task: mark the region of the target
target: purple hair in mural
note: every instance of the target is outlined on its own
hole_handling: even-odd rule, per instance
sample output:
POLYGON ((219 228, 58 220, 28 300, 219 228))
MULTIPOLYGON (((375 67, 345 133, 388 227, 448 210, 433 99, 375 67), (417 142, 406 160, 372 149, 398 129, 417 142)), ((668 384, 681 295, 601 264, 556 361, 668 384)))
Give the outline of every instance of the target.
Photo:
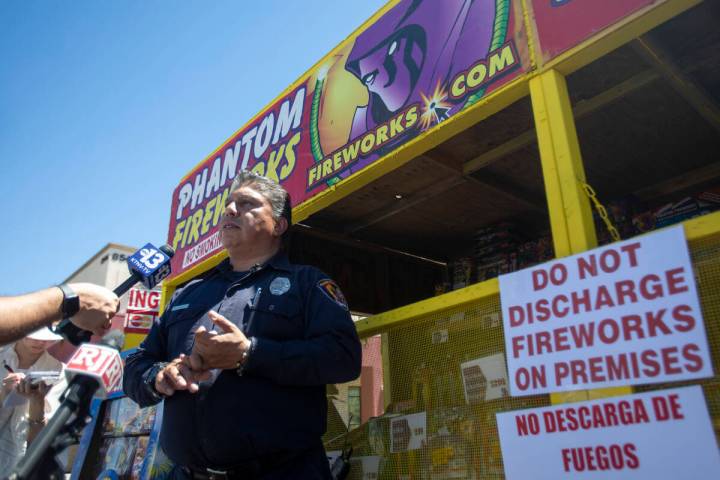
MULTIPOLYGON (((390 119, 408 105, 432 98, 438 87, 446 91, 451 76, 471 66, 474 62, 487 56, 490 47, 495 16, 495 0, 401 0, 398 5, 391 9, 357 38, 346 62, 346 70, 356 76, 368 89, 369 101, 367 106, 359 107, 355 113, 349 142, 381 123, 390 119)), ((436 113, 437 123, 462 106, 459 100, 453 103, 443 102, 446 107, 436 113)), ((376 154, 354 165, 353 170, 363 169, 376 154)), ((398 139, 385 147, 386 151, 393 149, 403 139, 398 139)))

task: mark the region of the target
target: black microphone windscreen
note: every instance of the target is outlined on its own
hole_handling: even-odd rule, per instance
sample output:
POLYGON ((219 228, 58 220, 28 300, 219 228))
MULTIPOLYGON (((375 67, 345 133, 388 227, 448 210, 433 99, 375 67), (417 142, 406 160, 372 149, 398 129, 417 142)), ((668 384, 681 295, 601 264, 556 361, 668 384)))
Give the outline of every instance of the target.
POLYGON ((174 256, 175 252, 173 248, 166 244, 159 247, 159 249, 169 257, 171 258, 174 256))

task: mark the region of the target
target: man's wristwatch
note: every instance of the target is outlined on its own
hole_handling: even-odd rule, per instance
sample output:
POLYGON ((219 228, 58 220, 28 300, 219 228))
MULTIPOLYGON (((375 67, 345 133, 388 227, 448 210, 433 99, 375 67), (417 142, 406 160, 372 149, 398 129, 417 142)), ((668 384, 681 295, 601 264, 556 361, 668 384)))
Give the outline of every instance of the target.
POLYGON ((80 309, 80 300, 77 294, 66 284, 61 284, 57 286, 63 293, 63 299, 61 309, 63 319, 70 318, 77 314, 80 309))
POLYGON ((146 381, 149 391, 154 400, 158 401, 162 401, 166 396, 160 392, 157 391, 155 387, 155 379, 160 371, 167 366, 169 362, 158 362, 149 369, 147 374, 146 381))
POLYGON ((244 372, 244 369, 255 347, 256 341, 255 337, 250 337, 250 344, 248 348, 242 353, 241 359, 237 362, 236 367, 236 372, 238 376, 242 376, 244 372))

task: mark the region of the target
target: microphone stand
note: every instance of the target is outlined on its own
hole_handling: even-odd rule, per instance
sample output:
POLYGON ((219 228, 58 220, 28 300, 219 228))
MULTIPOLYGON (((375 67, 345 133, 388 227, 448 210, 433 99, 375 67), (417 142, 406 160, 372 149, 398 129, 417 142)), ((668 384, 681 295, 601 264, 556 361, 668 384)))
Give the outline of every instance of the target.
POLYGON ((92 398, 99 385, 95 379, 79 375, 74 377, 65 393, 61 404, 46 426, 29 446, 26 453, 9 476, 7 480, 60 480, 64 478, 64 472, 55 458, 69 446, 79 441, 82 431, 90 419, 88 415, 92 398))

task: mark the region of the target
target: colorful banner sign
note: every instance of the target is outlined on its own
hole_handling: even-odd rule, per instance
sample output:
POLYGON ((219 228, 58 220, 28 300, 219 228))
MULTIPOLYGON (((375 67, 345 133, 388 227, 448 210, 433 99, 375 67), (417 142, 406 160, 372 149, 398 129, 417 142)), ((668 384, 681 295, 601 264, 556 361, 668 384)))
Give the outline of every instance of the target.
POLYGON ((683 227, 678 226, 501 276, 499 280, 507 359, 512 396, 517 396, 574 390, 697 379, 713 376, 713 371, 705 329, 683 227))
POLYGON ((655 3, 659 4, 666 0, 532 0, 532 7, 538 36, 540 55, 545 62, 577 45, 642 8, 655 3))
POLYGON ((161 294, 161 289, 149 290, 141 287, 139 288, 133 288, 129 291, 127 311, 126 312, 124 329, 126 334, 131 333, 140 334, 144 335, 148 333, 154 321, 159 314, 159 310, 161 294))
POLYGON ((230 185, 238 170, 248 169, 277 180, 290 192, 293 205, 298 205, 391 152, 415 137, 474 104, 489 93, 527 70, 528 63, 520 0, 398 0, 378 19, 327 56, 320 66, 299 81, 291 92, 278 100, 238 132, 193 170, 173 192, 168 242, 177 252, 171 263, 173 278, 222 249, 218 227, 230 185))
POLYGON ((660 479, 701 479, 716 478, 720 472, 720 456, 701 386, 692 386, 678 389, 656 391, 633 395, 496 414, 506 477, 510 480, 517 479, 557 480, 565 478, 660 479))

